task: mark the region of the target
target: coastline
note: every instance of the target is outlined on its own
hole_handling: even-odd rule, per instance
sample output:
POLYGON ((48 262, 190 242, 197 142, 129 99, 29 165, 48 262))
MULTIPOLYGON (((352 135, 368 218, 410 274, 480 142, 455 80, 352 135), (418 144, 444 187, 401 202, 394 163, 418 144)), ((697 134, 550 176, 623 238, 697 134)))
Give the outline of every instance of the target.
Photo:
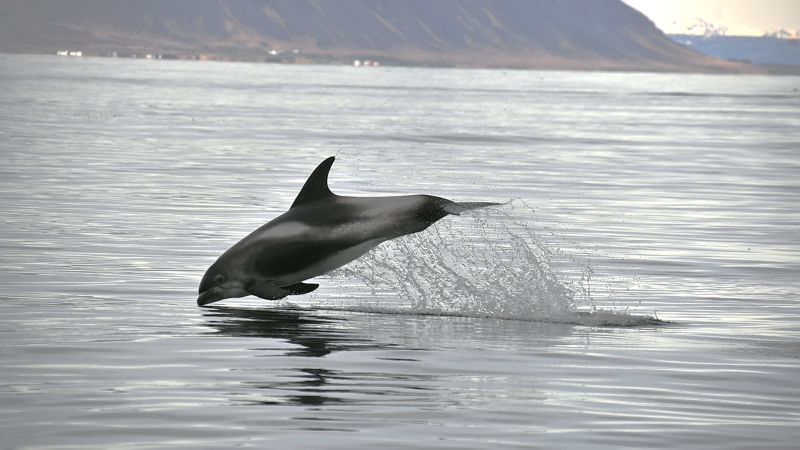
POLYGON ((297 53, 285 55, 272 55, 247 51, 231 52, 156 52, 104 51, 75 49, 13 51, 6 49, 0 49, 0 54, 51 56, 63 58, 94 58, 127 60, 134 59, 155 61, 160 60, 231 62, 265 64, 353 66, 355 61, 375 61, 374 67, 403 67, 508 70, 599 72, 666 73, 800 76, 800 65, 758 64, 707 57, 716 64, 704 67, 690 66, 683 67, 670 64, 635 64, 613 61, 584 62, 543 58, 537 61, 528 59, 515 61, 508 58, 498 58, 494 60, 480 59, 472 61, 459 57, 450 59, 446 58, 438 60, 423 58, 416 59, 387 55, 359 53, 336 54, 297 53), (71 51, 80 55, 66 55, 71 51))

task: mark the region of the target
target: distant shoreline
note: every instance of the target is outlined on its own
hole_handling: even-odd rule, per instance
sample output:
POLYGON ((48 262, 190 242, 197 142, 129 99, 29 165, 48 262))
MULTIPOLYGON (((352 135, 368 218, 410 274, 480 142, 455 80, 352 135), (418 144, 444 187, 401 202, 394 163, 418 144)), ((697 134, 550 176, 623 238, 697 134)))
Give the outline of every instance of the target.
POLYGON ((522 63, 496 64, 479 64, 420 61, 411 61, 399 58, 363 55, 312 55, 306 54, 292 58, 249 57, 242 55, 233 55, 225 53, 181 53, 177 52, 159 53, 136 53, 118 52, 115 56, 109 52, 66 48, 53 51, 16 51, 0 50, 0 54, 19 55, 52 56, 56 58, 73 59, 89 58, 154 61, 160 60, 177 61, 197 61, 230 62, 267 64, 338 66, 353 66, 355 61, 376 61, 375 67, 365 67, 365 71, 383 67, 402 67, 506 70, 600 72, 661 73, 709 74, 730 75, 769 75, 800 76, 800 65, 764 64, 756 64, 739 61, 720 60, 727 63, 742 65, 753 70, 704 70, 694 67, 677 69, 670 67, 625 66, 610 64, 603 64, 596 66, 569 64, 526 64, 522 63), (62 54, 65 52, 81 53, 77 55, 62 54))

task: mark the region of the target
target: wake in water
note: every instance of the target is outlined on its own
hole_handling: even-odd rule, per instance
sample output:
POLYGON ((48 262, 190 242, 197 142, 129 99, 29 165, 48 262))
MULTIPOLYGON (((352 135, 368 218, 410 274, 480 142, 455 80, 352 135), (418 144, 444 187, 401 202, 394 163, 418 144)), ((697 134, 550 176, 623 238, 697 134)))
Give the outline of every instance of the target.
POLYGON ((338 283, 347 297, 317 298, 313 306, 328 309, 373 312, 469 316, 582 324, 627 326, 662 323, 657 318, 647 315, 632 315, 624 311, 602 310, 593 307, 590 288, 592 269, 587 265, 576 271, 557 271, 552 267, 553 253, 520 213, 531 213, 531 209, 519 201, 500 207, 473 211, 463 217, 438 222, 424 232, 386 242, 359 259, 331 273, 331 279, 325 283, 338 283))

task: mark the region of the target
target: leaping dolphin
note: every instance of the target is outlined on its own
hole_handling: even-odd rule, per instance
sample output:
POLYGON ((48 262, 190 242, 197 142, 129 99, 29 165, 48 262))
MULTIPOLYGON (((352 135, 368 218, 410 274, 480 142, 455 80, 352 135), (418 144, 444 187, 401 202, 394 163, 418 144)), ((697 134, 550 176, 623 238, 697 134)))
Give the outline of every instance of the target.
POLYGON ((328 174, 336 157, 328 157, 313 171, 288 211, 249 234, 221 255, 206 271, 199 286, 198 305, 202 306, 225 299, 252 295, 269 300, 276 300, 291 295, 302 295, 313 291, 320 285, 304 283, 308 279, 324 274, 360 257, 384 241, 422 231, 449 214, 457 215, 465 211, 498 204, 487 202, 454 202, 443 198, 427 195, 417 195, 382 197, 360 197, 340 196, 331 192, 328 186, 328 174))

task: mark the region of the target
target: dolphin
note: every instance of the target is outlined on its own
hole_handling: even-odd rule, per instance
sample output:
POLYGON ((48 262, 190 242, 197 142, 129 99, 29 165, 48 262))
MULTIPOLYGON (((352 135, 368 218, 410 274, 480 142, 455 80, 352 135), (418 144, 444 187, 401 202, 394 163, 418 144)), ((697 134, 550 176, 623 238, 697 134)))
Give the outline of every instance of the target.
POLYGON ((448 215, 458 215, 465 211, 499 204, 488 202, 457 202, 430 195, 415 195, 380 197, 357 197, 336 195, 328 188, 328 176, 335 157, 328 157, 313 171, 288 211, 257 229, 227 250, 208 268, 200 283, 197 304, 201 306, 227 299, 252 295, 269 300, 276 300, 291 295, 302 295, 313 291, 320 285, 303 282, 309 279, 321 275, 353 261, 384 241, 419 232, 448 215))

